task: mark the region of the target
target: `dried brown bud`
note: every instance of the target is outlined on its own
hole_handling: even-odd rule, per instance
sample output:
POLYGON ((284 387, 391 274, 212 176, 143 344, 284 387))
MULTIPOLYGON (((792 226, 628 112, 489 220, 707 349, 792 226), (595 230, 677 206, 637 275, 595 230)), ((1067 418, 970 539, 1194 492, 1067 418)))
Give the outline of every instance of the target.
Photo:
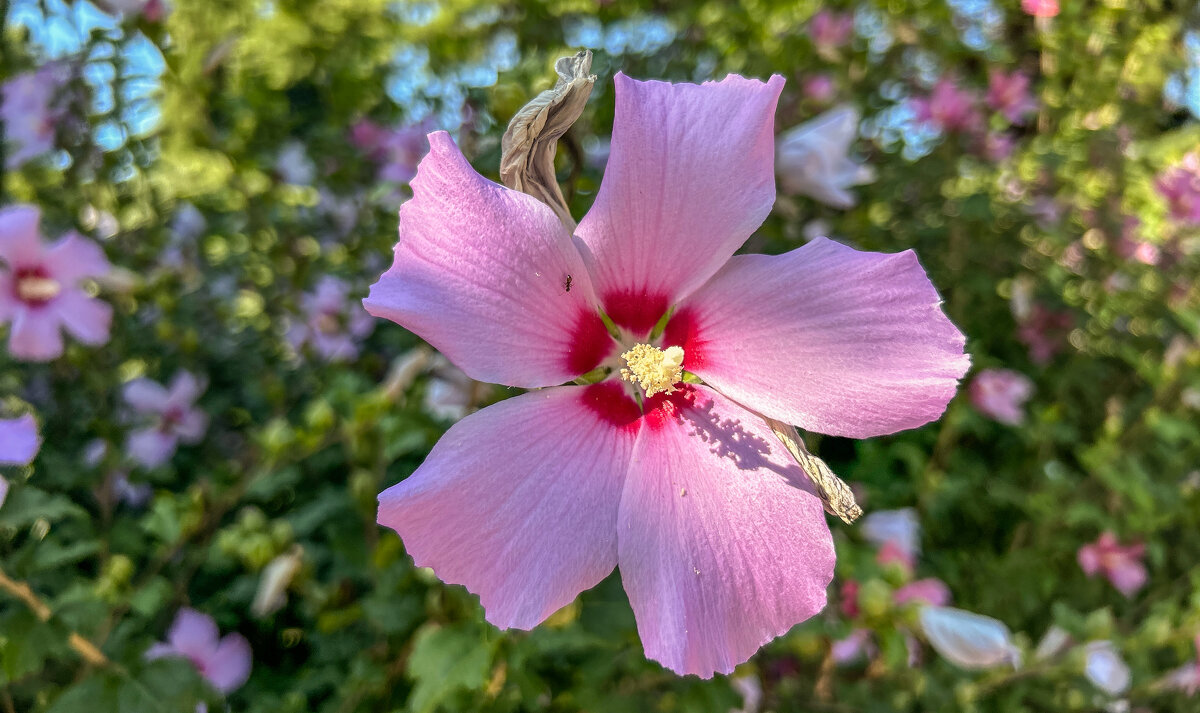
POLYGON ((570 231, 576 226, 557 181, 554 165, 557 142, 580 116, 589 97, 596 77, 590 74, 592 53, 585 49, 572 57, 561 57, 555 64, 558 80, 552 89, 544 91, 527 104, 512 118, 502 139, 500 173, 503 184, 513 189, 532 195, 551 207, 570 231))
POLYGON ((770 418, 764 419, 814 484, 823 502, 825 511, 850 524, 863 514, 849 486, 834 474, 821 459, 809 453, 794 427, 770 418))

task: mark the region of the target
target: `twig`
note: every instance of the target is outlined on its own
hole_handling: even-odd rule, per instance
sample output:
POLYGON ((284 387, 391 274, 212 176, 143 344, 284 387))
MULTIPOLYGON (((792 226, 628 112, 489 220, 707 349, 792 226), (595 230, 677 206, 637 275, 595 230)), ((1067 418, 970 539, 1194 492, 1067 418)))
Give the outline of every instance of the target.
MULTIPOLYGON (((43 622, 49 621, 52 616, 52 610, 46 604, 37 597, 26 583, 12 579, 0 568, 0 587, 19 599, 43 622)), ((112 664, 107 658, 96 646, 76 632, 72 631, 68 637, 68 643, 84 660, 93 665, 111 668, 112 664)))

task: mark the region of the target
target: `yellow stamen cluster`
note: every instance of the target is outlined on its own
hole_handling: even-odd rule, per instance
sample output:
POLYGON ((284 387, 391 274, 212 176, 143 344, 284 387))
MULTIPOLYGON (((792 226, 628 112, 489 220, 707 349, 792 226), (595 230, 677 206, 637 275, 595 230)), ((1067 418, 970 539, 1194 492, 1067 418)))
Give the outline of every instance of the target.
POLYGON ((671 393, 675 391, 675 386, 682 378, 682 367, 684 352, 680 346, 673 346, 662 350, 647 344, 639 344, 621 355, 628 367, 621 370, 622 379, 639 384, 648 398, 660 392, 671 393))
POLYGON ((24 301, 31 302, 43 302, 51 300, 61 292, 61 285, 56 281, 50 278, 30 276, 19 278, 16 285, 16 291, 19 298, 24 301))

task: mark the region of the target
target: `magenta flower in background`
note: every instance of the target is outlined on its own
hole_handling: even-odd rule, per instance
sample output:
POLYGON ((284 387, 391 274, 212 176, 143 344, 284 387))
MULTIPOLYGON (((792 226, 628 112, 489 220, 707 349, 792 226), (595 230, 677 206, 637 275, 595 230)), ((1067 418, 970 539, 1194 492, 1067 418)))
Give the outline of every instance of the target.
POLYGON ((1045 365, 1062 349, 1066 334, 1072 327, 1074 321, 1070 312, 1053 310, 1041 304, 1034 304, 1029 314, 1018 326, 1017 337, 1028 347, 1031 360, 1036 364, 1045 365))
POLYGON ((1027 115, 1036 111, 1038 105, 1029 92, 1030 78, 1019 70, 1008 74, 994 69, 989 75, 989 86, 985 99, 990 107, 1004 116, 1010 123, 1020 123, 1027 115))
POLYGON ((929 96, 911 99, 913 109, 918 121, 929 123, 946 132, 976 133, 982 126, 982 119, 977 107, 978 100, 973 92, 959 88, 955 82, 948 77, 944 77, 936 83, 929 96))
POLYGON ((294 349, 299 350, 305 343, 323 360, 334 362, 352 360, 358 356, 360 342, 374 330, 374 321, 357 300, 349 297, 349 286, 341 280, 326 275, 319 282, 315 290, 301 296, 302 319, 293 323, 287 331, 287 339, 294 349))
POLYGON ((1187 225, 1200 225, 1200 153, 1194 152, 1184 157, 1178 164, 1165 170, 1157 179, 1156 186, 1159 192, 1167 202, 1170 214, 1176 220, 1187 225))
POLYGON ((140 15, 150 22, 161 22, 170 10, 167 0, 99 0, 98 4, 104 9, 118 15, 140 15))
POLYGON ((1095 542, 1084 546, 1079 549, 1077 557, 1080 566, 1089 577, 1101 574, 1119 591, 1126 597, 1130 597, 1145 585, 1148 575, 1142 560, 1144 556, 1144 545, 1140 543, 1122 546, 1112 532, 1104 532, 1095 542))
MULTIPOLYGON (((32 462, 40 448, 41 442, 33 416, 28 414, 12 419, 0 419, 0 465, 12 465, 25 466, 32 462)), ((0 476, 0 506, 6 499, 9 487, 8 480, 0 476)))
POLYGON ((1043 17, 1047 18, 1056 16, 1060 10, 1058 0, 1021 0, 1021 7, 1024 12, 1035 17, 1043 17))
POLYGON ((852 38, 854 30, 854 19, 852 14, 822 9, 813 15, 809 23, 809 34, 819 51, 826 52, 843 46, 852 38))
POLYGON ((152 421, 149 425, 131 433, 126 444, 127 453, 134 461, 147 468, 155 468, 167 462, 174 453, 180 442, 191 444, 201 440, 208 427, 208 415, 193 405, 205 388, 204 383, 188 371, 178 371, 168 388, 147 378, 136 379, 125 385, 123 398, 136 412, 152 421))
POLYGON ((62 65, 52 64, 33 71, 17 75, 0 86, 0 121, 4 126, 4 139, 10 143, 5 164, 8 169, 14 169, 31 160, 49 152, 54 148, 55 127, 62 113, 54 105, 56 96, 67 80, 62 65))
POLYGON ((247 640, 239 633, 230 633, 221 638, 216 624, 212 617, 190 608, 180 609, 168 632, 167 641, 154 644, 145 652, 145 657, 151 660, 166 657, 179 657, 188 659, 209 683, 224 696, 242 686, 248 680, 252 664, 252 653, 247 640))
POLYGON ((383 127, 368 119, 361 119, 351 128, 351 142, 361 150, 373 161, 380 165, 379 178, 385 181, 400 183, 408 183, 416 174, 416 168, 422 156, 428 149, 426 134, 430 127, 426 124, 411 125, 393 129, 383 127))
POLYGON ((947 606, 951 600, 951 594, 947 585, 941 580, 937 578, 925 578, 907 584, 896 590, 893 594, 893 600, 896 605, 903 605, 910 602, 919 602, 926 606, 947 606))
POLYGON ((804 96, 813 101, 822 104, 830 102, 836 95, 837 87, 833 78, 827 74, 815 74, 804 78, 802 85, 802 92, 804 96))
POLYGON ((780 180, 780 190, 785 193, 806 195, 836 208, 849 208, 855 205, 856 198, 847 188, 874 180, 873 170, 850 159, 847 154, 858 133, 859 112, 851 106, 840 106, 781 134, 776 141, 776 164, 780 180))
POLYGON ((619 567, 647 655, 679 673, 729 672, 763 644, 823 609, 836 555, 820 503, 803 473, 759 414, 827 433, 863 438, 921 425, 940 416, 968 365, 963 337, 941 312, 938 296, 912 252, 890 255, 862 253, 822 238, 784 255, 733 255, 770 211, 775 199, 773 115, 783 79, 762 82, 735 76, 701 85, 639 82, 618 73, 611 155, 594 205, 572 237, 546 204, 481 178, 444 132, 437 132, 412 184, 415 196, 402 206, 394 262, 363 302, 369 311, 414 331, 476 380, 535 390, 470 414, 447 432, 415 474, 380 494, 379 522, 399 532, 415 562, 479 595, 489 621, 503 628, 531 628, 619 567), (601 382, 560 386, 590 372, 601 382), (705 383, 681 383, 684 368, 705 383), (663 334, 653 329, 675 307, 663 334))
POLYGON ((15 358, 28 361, 45 361, 60 357, 64 347, 61 331, 65 330, 80 342, 94 346, 108 342, 112 311, 108 304, 89 295, 79 286, 84 280, 105 276, 111 269, 102 249, 96 243, 72 231, 50 245, 43 243, 39 232, 40 212, 35 206, 19 205, 0 210, 0 322, 9 324, 9 351, 15 358))
POLYGON ((1034 387, 1033 382, 1023 374, 1007 369, 986 369, 977 374, 968 387, 968 391, 972 405, 985 416, 1002 423, 1015 426, 1021 425, 1025 420, 1024 406, 1033 393, 1034 387))

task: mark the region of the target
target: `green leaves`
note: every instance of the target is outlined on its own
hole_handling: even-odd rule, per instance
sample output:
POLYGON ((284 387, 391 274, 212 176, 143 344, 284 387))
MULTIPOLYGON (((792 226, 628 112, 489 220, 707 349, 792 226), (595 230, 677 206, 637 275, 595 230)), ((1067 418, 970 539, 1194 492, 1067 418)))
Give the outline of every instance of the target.
POLYGON ((406 709, 416 713, 431 713, 460 694, 469 692, 476 693, 484 690, 491 676, 495 645, 489 632, 477 625, 465 623, 449 626, 427 625, 418 631, 413 638, 412 650, 406 666, 407 674, 414 684, 406 709))

